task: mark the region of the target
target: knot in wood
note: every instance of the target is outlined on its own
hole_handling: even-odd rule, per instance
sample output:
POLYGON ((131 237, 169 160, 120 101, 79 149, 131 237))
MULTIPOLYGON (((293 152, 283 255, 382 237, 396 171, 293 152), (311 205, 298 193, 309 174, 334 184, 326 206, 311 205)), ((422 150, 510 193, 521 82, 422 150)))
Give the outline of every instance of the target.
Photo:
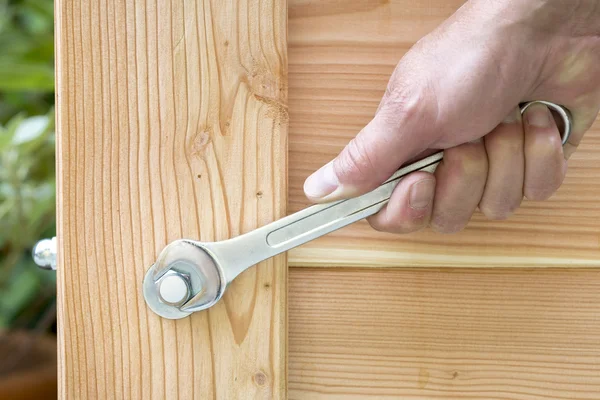
POLYGON ((267 377, 265 373, 261 371, 258 371, 254 376, 254 381, 256 384, 257 385, 261 387, 266 385, 267 381, 267 377))

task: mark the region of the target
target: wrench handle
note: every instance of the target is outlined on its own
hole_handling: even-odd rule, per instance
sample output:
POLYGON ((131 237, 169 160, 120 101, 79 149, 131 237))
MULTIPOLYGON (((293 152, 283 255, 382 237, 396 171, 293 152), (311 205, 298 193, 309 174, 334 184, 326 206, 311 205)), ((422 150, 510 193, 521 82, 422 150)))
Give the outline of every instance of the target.
POLYGON ((314 205, 235 238, 218 242, 201 244, 210 251, 223 269, 228 283, 248 268, 264 260, 318 238, 376 213, 387 203, 394 189, 403 177, 415 171, 425 171, 433 173, 443 158, 443 150, 432 155, 401 168, 385 182, 371 192, 353 198, 340 200, 334 202, 314 205))

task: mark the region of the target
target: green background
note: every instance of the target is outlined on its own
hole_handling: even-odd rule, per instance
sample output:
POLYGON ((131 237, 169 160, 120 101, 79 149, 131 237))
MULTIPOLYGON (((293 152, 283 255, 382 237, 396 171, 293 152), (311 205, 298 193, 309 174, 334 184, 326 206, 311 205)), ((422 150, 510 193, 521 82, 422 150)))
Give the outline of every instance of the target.
POLYGON ((0 0, 0 330, 15 329, 34 329, 46 331, 55 331, 55 272, 41 269, 34 264, 31 255, 32 248, 39 239, 55 237, 55 145, 54 122, 54 71, 53 0, 0 0))

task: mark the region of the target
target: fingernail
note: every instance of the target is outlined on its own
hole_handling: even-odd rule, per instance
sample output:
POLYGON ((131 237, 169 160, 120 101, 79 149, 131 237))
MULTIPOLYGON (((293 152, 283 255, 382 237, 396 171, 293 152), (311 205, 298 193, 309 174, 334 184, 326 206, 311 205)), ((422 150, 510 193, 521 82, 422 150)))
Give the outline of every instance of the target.
POLYGON ((551 123, 551 116, 550 112, 546 106, 542 104, 534 104, 526 111, 527 117, 527 123, 532 126, 543 128, 549 127, 551 123))
POLYGON ((334 171, 332 162, 330 162, 307 178, 304 187, 305 194, 309 197, 315 199, 320 199, 334 192, 339 187, 339 181, 334 171))
POLYGON ((427 207, 431 202, 434 196, 435 184, 434 180, 430 179, 426 179, 418 182, 412 185, 410 190, 409 203, 411 208, 416 209, 422 209, 427 207))

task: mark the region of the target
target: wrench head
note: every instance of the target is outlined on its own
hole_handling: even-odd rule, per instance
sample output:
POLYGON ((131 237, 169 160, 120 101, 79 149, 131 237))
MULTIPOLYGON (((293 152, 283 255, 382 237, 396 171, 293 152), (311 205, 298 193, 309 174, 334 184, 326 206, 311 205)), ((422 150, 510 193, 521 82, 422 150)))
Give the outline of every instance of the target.
POLYGON ((143 295, 146 302, 152 311, 164 318, 171 319, 179 319, 187 317, 192 313, 203 310, 212 306, 222 298, 226 287, 226 282, 222 268, 202 243, 189 240, 177 240, 166 246, 160 254, 157 260, 146 273, 143 283, 143 295), (184 304, 173 304, 162 300, 160 286, 166 275, 176 274, 184 278, 190 292, 184 304))

